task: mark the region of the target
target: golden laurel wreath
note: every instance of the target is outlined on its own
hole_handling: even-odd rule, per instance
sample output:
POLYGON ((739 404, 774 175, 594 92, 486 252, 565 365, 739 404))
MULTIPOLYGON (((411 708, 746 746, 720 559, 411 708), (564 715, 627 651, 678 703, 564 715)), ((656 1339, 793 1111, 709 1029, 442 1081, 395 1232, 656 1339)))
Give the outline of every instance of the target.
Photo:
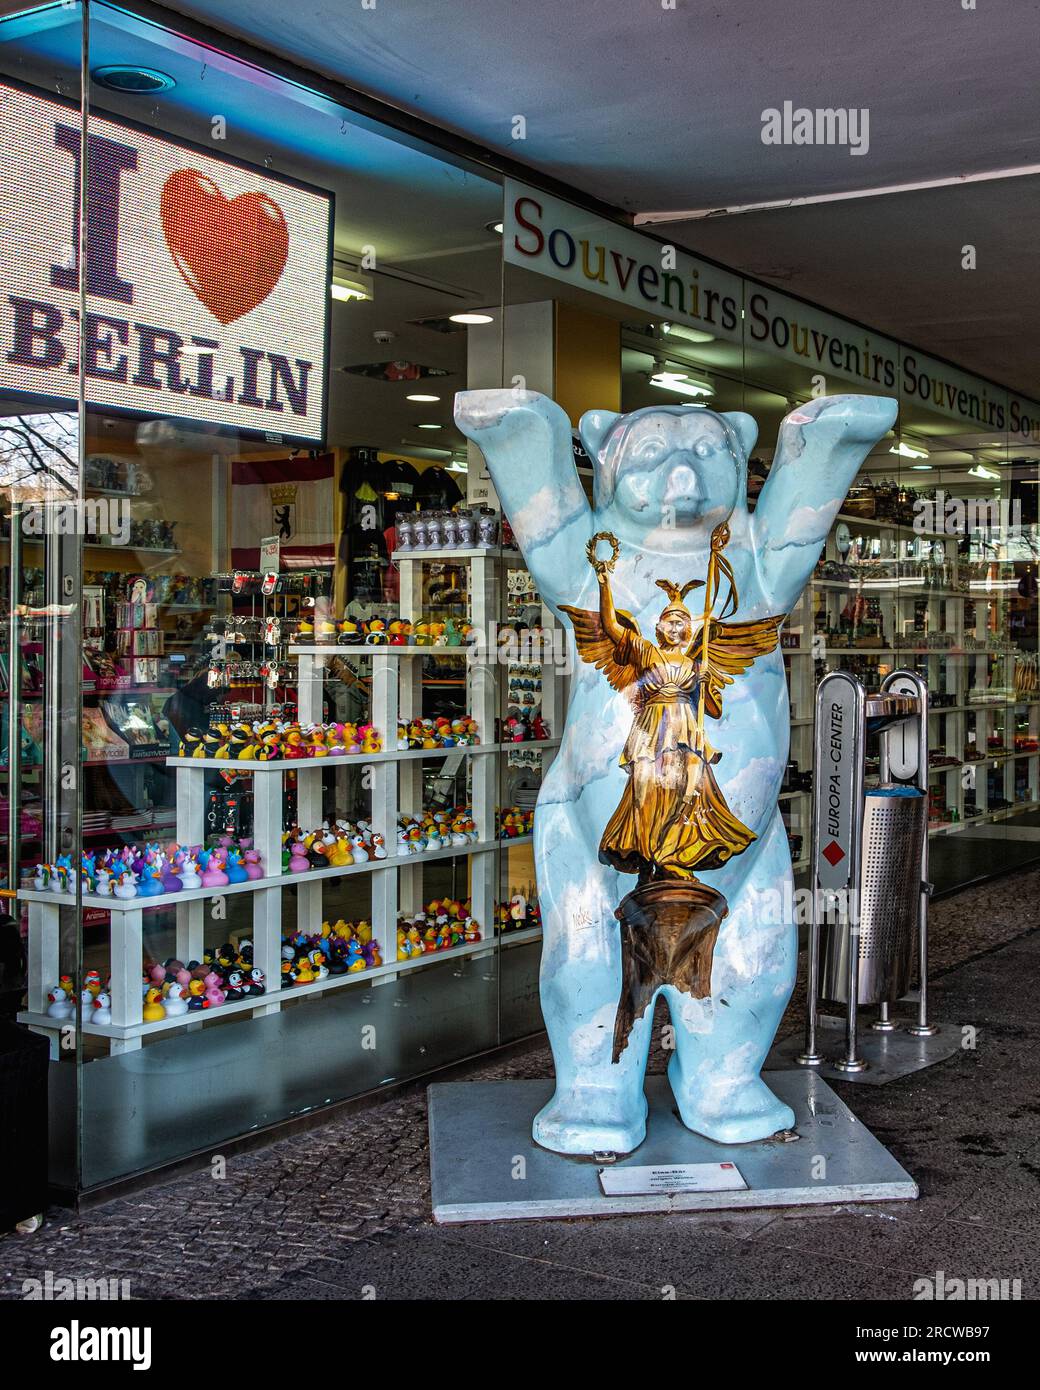
POLYGON ((587 543, 586 552, 589 563, 595 570, 597 574, 609 573, 613 571, 620 551, 620 544, 618 538, 612 533, 604 531, 595 534, 587 543), (609 559, 599 558, 597 551, 598 544, 602 541, 607 542, 611 547, 612 553, 609 559))

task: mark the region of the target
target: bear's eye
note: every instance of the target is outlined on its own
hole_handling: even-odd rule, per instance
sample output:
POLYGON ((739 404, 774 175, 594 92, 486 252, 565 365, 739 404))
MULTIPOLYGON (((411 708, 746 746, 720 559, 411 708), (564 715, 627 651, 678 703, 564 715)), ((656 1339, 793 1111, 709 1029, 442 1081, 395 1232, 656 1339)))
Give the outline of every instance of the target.
POLYGON ((694 447, 694 453, 699 458, 704 459, 710 456, 715 450, 710 440, 701 438, 694 447))
POLYGON ((664 454, 664 441, 658 436, 652 436, 641 440, 633 451, 633 456, 641 467, 651 468, 656 466, 664 454))

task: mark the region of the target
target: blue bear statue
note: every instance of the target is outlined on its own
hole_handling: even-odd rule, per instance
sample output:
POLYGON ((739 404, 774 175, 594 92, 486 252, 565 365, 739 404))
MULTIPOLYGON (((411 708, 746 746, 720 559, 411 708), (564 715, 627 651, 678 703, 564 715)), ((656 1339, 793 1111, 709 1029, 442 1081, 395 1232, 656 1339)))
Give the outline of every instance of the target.
POLYGON ((750 415, 688 406, 651 407, 623 415, 597 409, 583 415, 578 430, 595 472, 590 506, 574 465, 571 425, 563 409, 540 393, 506 389, 461 392, 456 398, 455 421, 481 451, 540 596, 568 631, 573 678, 561 747, 541 786, 535 820, 535 856, 543 930, 540 997, 556 1069, 556 1093, 533 1121, 536 1143, 565 1154, 631 1153, 645 1138, 647 1108, 643 1086, 656 998, 663 995, 671 1017, 669 1079, 684 1125, 722 1144, 758 1141, 794 1125, 794 1113, 771 1092, 759 1074, 794 986, 797 957, 790 855, 777 801, 789 746, 789 701, 778 637, 781 624, 807 582, 852 480, 870 449, 895 423, 896 401, 857 395, 817 398, 789 413, 781 425, 773 463, 753 513, 747 508, 747 462, 758 434, 750 415))

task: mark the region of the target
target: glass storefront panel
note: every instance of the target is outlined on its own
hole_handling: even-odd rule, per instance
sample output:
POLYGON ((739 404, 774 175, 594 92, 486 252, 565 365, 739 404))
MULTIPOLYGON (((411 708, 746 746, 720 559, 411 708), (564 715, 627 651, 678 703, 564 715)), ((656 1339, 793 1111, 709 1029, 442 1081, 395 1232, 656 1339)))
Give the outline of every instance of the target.
POLYGON ((468 169, 388 138, 326 99, 97 3, 91 7, 89 120, 97 178, 107 177, 119 282, 87 322, 87 356, 98 374, 85 420, 86 492, 118 501, 128 526, 84 554, 84 596, 92 605, 83 659, 96 678, 84 701, 84 846, 95 880, 128 873, 137 892, 107 907, 89 893, 83 923, 84 966, 111 980, 111 1016, 88 1028, 82 1077, 84 1187, 140 1170, 494 1046, 500 1039, 498 954, 500 673, 497 661, 470 659, 469 628, 491 632, 505 569, 497 526, 479 545, 479 512, 467 511, 467 459, 451 403, 471 374, 470 325, 452 315, 498 318, 500 188, 468 169), (434 518, 399 556, 399 519, 434 518))
POLYGON ((79 3, 34 8, 0 6, 0 99, 4 136, 2 181, 5 283, 0 426, 0 484, 4 525, 0 548, 3 637, 0 677, 3 703, 0 767, 5 908, 5 959, 14 960, 14 939, 24 941, 25 991, 6 989, 7 1013, 45 1025, 50 1043, 51 1180, 65 1189, 76 1188, 79 1173, 77 1068, 81 1036, 80 880, 77 869, 79 844, 80 588, 82 453, 77 327, 83 302, 79 274, 83 248, 79 218, 81 113, 80 94, 84 17, 79 3), (16 906, 14 895, 21 887, 29 896, 16 906), (40 388, 41 373, 54 384, 40 388))

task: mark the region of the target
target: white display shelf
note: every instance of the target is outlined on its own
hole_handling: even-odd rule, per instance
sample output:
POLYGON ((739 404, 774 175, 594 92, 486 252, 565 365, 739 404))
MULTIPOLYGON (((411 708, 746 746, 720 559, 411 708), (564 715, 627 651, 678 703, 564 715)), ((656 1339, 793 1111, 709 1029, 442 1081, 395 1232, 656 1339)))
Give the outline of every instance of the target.
POLYGON ((397 645, 356 643, 352 644, 338 644, 332 642, 307 645, 289 645, 289 656, 323 658, 334 655, 370 658, 377 656, 388 656, 393 658, 420 657, 439 657, 443 656, 468 657, 470 652, 480 650, 477 643, 462 643, 455 645, 427 645, 410 643, 397 645))
POLYGON ((396 564, 411 561, 431 561, 450 560, 455 561, 481 559, 500 562, 508 565, 523 566, 523 558, 519 551, 511 548, 487 547, 468 548, 418 549, 395 550, 393 559, 396 564))
POLYGON ((496 936, 500 945, 504 946, 525 944, 542 938, 542 927, 533 927, 512 931, 499 931, 496 936))
POLYGON ((171 756, 166 759, 167 766, 178 768, 192 768, 204 770, 232 770, 245 773, 271 773, 292 770, 320 768, 336 768, 380 762, 396 762, 438 757, 449 757, 454 754, 477 755, 534 748, 542 749, 557 748, 561 742, 557 736, 549 739, 460 745, 444 748, 392 751, 369 754, 353 754, 297 759, 279 759, 266 762, 232 759, 198 758, 171 756))
MULTIPOLYGON (((269 1007, 330 992, 339 988, 387 978, 408 971, 493 950, 496 943, 492 939, 468 943, 401 961, 385 962, 381 965, 286 988, 279 986, 269 993, 223 1004, 211 1009, 200 1010, 158 1020, 124 1025, 83 1023, 83 1034, 110 1039, 122 1043, 132 1041, 138 1043, 144 1038, 222 1019, 246 1012, 267 1011, 269 1007)), ((76 1028, 74 1019, 57 1020, 44 1013, 22 1011, 17 1016, 18 1020, 39 1031, 58 1034, 68 1027, 76 1028)), ((396 952, 396 927, 392 949, 396 952)), ((381 951, 385 944, 379 940, 381 951)))

